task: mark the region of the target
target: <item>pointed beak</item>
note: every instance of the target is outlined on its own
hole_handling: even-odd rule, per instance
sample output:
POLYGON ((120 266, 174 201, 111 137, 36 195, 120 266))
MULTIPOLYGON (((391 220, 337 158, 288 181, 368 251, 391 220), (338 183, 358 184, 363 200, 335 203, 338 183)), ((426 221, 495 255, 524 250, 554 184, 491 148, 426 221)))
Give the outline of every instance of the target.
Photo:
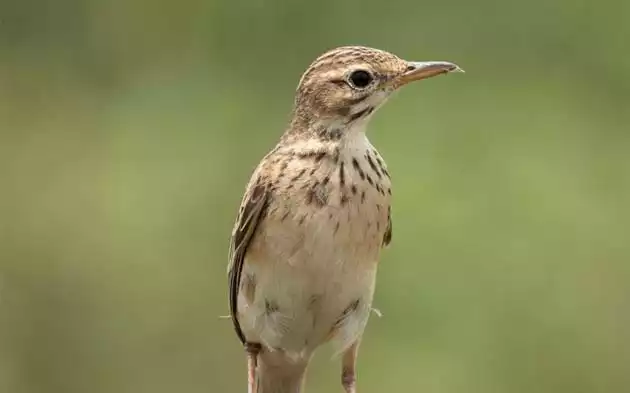
POLYGON ((408 66, 406 72, 401 75, 395 82, 395 87, 398 88, 411 82, 430 78, 435 76, 452 72, 465 72, 459 66, 453 63, 440 61, 429 61, 425 62, 408 62, 408 66))

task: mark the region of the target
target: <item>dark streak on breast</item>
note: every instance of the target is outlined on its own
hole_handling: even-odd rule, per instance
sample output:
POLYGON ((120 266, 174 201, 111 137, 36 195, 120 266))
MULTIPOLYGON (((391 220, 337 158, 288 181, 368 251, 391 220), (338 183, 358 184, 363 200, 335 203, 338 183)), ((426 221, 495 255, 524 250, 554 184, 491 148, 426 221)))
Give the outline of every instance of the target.
POLYGON ((340 164, 339 169, 339 183, 341 187, 344 187, 345 183, 345 174, 344 163, 343 160, 340 164))
POLYGON ((383 161, 378 153, 375 149, 372 149, 372 151, 377 162, 378 166, 380 170, 386 177, 390 178, 390 174, 389 173, 385 167, 385 165, 383 161))
POLYGON ((363 181, 364 180, 366 176, 358 161, 355 157, 353 157, 352 162, 352 164, 354 168, 357 172, 363 181))
POLYGON ((315 156, 315 162, 317 163, 321 161, 327 154, 325 151, 319 151, 315 156))
POLYGON ((297 155, 300 159, 304 159, 311 158, 315 160, 315 162, 319 162, 327 155, 327 151, 315 150, 310 150, 308 151, 303 151, 298 153, 297 155))
POLYGON ((296 175, 289 181, 294 182, 296 181, 305 174, 306 170, 306 168, 304 168, 296 175))
POLYGON ((323 207, 327 204, 328 198, 325 188, 318 182, 315 182, 313 186, 307 191, 306 196, 306 203, 311 204, 313 203, 319 207, 323 207))
POLYGON ((379 156, 378 152, 374 149, 372 149, 372 151, 379 166, 382 167, 383 167, 383 163, 380 157, 379 156))
POLYGON ((368 163, 373 171, 377 176, 380 180, 382 178, 382 174, 381 173, 377 168, 375 164, 370 155, 367 152, 365 156, 368 162, 368 163))

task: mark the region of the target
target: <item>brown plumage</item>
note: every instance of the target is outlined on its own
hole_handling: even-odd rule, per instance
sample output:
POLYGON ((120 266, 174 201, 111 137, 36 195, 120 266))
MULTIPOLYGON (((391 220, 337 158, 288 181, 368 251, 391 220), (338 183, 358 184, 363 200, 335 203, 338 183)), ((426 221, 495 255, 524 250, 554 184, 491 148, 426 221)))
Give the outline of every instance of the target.
POLYGON ((372 115, 397 88, 409 82, 460 69, 452 63, 442 62, 412 63, 380 50, 363 47, 342 47, 331 50, 315 60, 302 76, 296 92, 292 120, 276 147, 264 157, 253 174, 246 190, 232 236, 229 267, 230 311, 237 335, 248 351, 249 393, 297 393, 301 391, 306 368, 315 349, 332 340, 342 354, 342 383, 347 393, 355 392, 355 363, 360 340, 370 313, 380 252, 392 239, 391 206, 391 179, 383 159, 366 138, 365 128, 372 115))

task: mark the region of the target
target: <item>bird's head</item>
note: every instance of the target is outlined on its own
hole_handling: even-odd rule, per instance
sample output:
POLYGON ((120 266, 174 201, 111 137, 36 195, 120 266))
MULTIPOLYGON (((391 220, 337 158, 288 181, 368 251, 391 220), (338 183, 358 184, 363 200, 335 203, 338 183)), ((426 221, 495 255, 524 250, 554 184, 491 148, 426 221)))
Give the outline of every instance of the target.
POLYGON ((316 127, 324 137, 327 130, 338 136, 343 130, 355 128, 356 125, 364 125, 369 118, 387 99, 395 90, 411 82, 428 78, 449 72, 462 71, 456 64, 442 61, 418 62, 406 61, 388 52, 366 47, 348 46, 333 49, 323 54, 315 60, 303 74, 296 91, 294 114, 294 121, 301 123, 303 127, 316 127))

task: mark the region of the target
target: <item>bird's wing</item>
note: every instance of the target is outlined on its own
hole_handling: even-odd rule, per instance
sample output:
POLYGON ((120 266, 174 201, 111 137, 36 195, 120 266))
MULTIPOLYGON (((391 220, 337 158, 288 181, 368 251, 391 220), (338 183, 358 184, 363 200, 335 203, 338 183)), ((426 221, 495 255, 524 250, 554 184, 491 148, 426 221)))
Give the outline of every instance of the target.
POLYGON ((229 290, 230 313, 237 335, 244 345, 246 341, 237 317, 238 295, 241 281, 241 277, 245 255, 258 226, 263 217, 269 198, 269 190, 267 185, 261 182, 259 178, 256 178, 246 192, 233 230, 230 245, 228 270, 229 290))
POLYGON ((384 247, 388 246, 391 242, 392 238, 392 227, 391 210, 388 214, 388 222, 385 234, 384 233, 383 243, 383 247, 384 247))

